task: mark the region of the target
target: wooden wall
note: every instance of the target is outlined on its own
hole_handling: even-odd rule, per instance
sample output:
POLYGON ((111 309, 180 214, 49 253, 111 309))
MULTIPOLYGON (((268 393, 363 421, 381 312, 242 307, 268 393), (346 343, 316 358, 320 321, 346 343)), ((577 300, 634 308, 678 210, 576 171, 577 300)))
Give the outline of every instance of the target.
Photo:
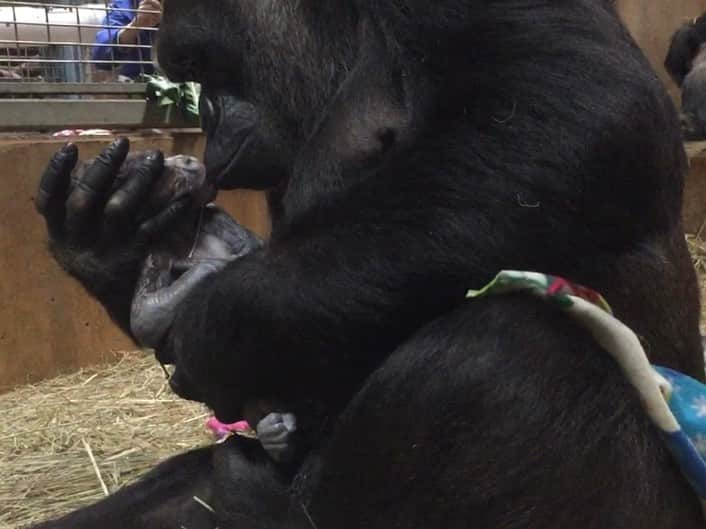
POLYGON ((682 23, 706 12, 706 0, 616 0, 616 4, 626 25, 655 68, 657 72, 664 81, 675 101, 679 102, 679 92, 676 86, 672 83, 663 66, 663 62, 666 54, 671 36, 682 23))
MULTIPOLYGON (((46 251, 46 234, 42 219, 34 211, 33 199, 40 174, 51 155, 64 142, 40 137, 25 139, 0 140, 0 159, 4 168, 0 190, 0 391, 25 382, 34 381, 101 361, 112 351, 135 347, 109 320, 100 306, 88 297, 78 284, 61 272, 46 251)), ((249 192, 223 192, 218 201, 245 224, 261 234, 266 234, 268 227, 265 201, 261 194, 249 192)), ((196 134, 131 137, 134 151, 160 147, 165 153, 203 154, 203 139, 196 134)), ((109 140, 104 139, 77 139, 82 158, 93 157, 109 140)))

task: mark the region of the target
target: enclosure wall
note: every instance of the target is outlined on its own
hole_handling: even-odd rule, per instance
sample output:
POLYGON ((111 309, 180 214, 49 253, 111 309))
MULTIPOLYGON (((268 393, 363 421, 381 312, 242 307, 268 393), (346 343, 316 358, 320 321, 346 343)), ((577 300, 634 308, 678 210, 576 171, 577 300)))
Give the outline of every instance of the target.
MULTIPOLYGON (((0 140, 0 167, 4 167, 0 195, 0 391, 17 384, 36 380, 98 362, 111 351, 135 347, 110 322, 101 307, 87 296, 79 285, 62 273, 47 253, 45 228, 41 219, 34 211, 33 199, 39 176, 48 159, 64 141, 38 138, 0 140)), ((218 201, 245 224, 264 235, 268 228, 265 200, 260 194, 245 192, 227 192, 218 201)), ((201 155, 204 142, 199 134, 179 134, 132 138, 133 149, 140 150, 157 147, 167 152, 201 155)), ((78 140, 82 157, 93 157, 106 142, 104 138, 100 140, 78 140)))

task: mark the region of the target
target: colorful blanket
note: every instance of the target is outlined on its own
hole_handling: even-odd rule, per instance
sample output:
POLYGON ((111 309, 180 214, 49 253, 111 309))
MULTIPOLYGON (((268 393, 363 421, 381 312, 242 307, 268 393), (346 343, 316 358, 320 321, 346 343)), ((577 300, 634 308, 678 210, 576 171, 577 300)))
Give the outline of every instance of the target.
POLYGON ((638 393, 648 416, 661 433, 666 445, 683 473, 699 497, 706 513, 706 386, 692 378, 667 368, 651 365, 637 335, 613 315, 609 305, 599 294, 587 288, 573 284, 561 278, 533 272, 501 271, 492 282, 480 290, 468 292, 467 297, 474 298, 516 292, 524 292, 555 304, 571 316, 591 333, 601 347, 615 359, 628 380, 638 393))

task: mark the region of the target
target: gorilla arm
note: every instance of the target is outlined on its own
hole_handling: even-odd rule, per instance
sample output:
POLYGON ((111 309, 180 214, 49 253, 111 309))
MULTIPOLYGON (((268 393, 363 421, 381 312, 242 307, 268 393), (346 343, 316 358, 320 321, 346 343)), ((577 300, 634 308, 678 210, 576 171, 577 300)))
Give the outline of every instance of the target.
MULTIPOLYGON (((479 212, 453 217, 447 209, 460 199, 441 192, 422 179, 397 188, 397 194, 373 184, 368 192, 351 193, 344 204, 333 205, 329 223, 311 222, 308 229, 293 229, 287 239, 279 240, 233 263, 192 292, 179 308, 163 353, 177 365, 174 378, 178 386, 197 388, 197 398, 212 406, 221 420, 238 419, 244 400, 269 399, 288 403, 326 394, 329 403, 337 393, 344 395, 414 329, 463 300, 466 290, 490 279, 501 262, 499 242, 493 240, 495 232, 479 212), (478 245, 485 250, 478 270, 478 245)), ((503 246, 521 252, 527 241, 510 241, 511 233, 500 220, 497 229, 507 232, 503 246)), ((515 222, 509 211, 504 222, 515 222)), ((470 204, 461 211, 474 212, 470 204)), ((513 262, 522 262, 519 254, 513 262)))

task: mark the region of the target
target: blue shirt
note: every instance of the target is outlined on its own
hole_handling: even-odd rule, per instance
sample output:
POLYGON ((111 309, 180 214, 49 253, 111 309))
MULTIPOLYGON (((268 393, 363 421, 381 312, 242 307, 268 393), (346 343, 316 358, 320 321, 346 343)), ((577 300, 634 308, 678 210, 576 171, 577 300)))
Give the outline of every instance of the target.
MULTIPOLYGON (((103 26, 110 26, 114 28, 106 27, 98 31, 95 42, 99 44, 108 44, 112 46, 97 46, 92 49, 92 61, 123 61, 130 60, 150 62, 150 64, 130 63, 120 64, 118 70, 120 74, 133 79, 143 72, 149 74, 153 73, 154 69, 151 63, 151 44, 155 31, 140 30, 138 43, 142 45, 149 45, 150 48, 134 48, 118 46, 117 40, 120 30, 131 22, 135 17, 135 13, 130 11, 115 11, 115 9, 136 9, 138 5, 138 0, 113 0, 103 22, 103 26)), ((112 70, 114 65, 106 63, 98 63, 94 66, 101 70, 112 70)))

